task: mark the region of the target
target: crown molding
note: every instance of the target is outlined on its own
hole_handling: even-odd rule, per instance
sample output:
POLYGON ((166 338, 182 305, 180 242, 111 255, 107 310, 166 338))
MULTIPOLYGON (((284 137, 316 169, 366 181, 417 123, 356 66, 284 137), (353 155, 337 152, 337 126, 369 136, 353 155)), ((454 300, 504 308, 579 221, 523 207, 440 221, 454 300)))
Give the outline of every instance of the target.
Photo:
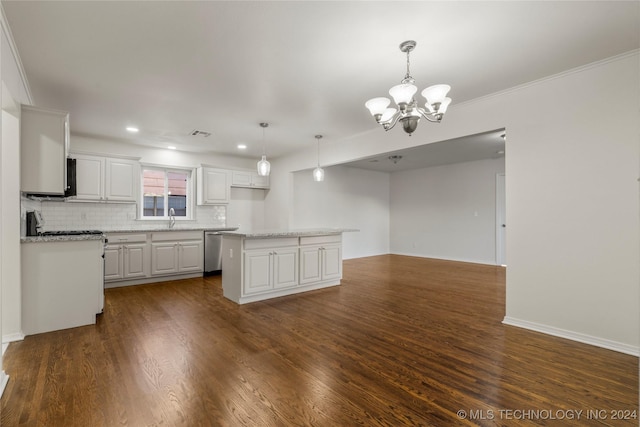
MULTIPOLYGON (((9 24, 6 18, 5 12, 1 0, 0 3, 0 26, 2 30, 2 34, 5 36, 16 64, 21 81, 30 105, 33 105, 33 98, 23 65, 19 53, 15 44, 9 24)), ((3 57, 6 52, 2 52, 3 57)))
POLYGON ((542 83, 558 79, 565 77, 569 75, 576 74, 614 62, 638 55, 640 54, 640 49, 635 49, 630 51, 626 52, 590 63, 573 68, 554 74, 506 89, 466 101, 450 106, 450 108, 455 107, 461 107, 472 104, 503 95, 519 91, 526 88, 538 85, 542 83))

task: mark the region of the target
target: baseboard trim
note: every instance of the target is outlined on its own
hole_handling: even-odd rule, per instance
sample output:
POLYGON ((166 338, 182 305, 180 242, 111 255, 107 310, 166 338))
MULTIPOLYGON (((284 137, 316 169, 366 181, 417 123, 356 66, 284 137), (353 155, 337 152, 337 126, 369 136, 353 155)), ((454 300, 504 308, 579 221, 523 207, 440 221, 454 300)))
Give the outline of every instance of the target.
POLYGON ((550 326, 533 322, 518 319, 511 317, 505 316, 502 323, 506 325, 514 326, 559 337, 619 352, 638 357, 640 357, 640 349, 639 347, 580 333, 550 326))
POLYGON ((5 343, 7 345, 12 342, 20 341, 24 340, 25 336, 23 332, 19 332, 17 333, 13 333, 5 335, 2 336, 2 340, 3 348, 4 351, 4 347, 5 343))
MULTIPOLYGON (((405 252, 390 252, 389 254, 393 255, 397 255, 415 257, 429 259, 433 259, 437 260, 458 262, 465 263, 495 266, 497 265, 495 262, 491 262, 475 260, 466 259, 446 258, 441 258, 417 253, 405 252)), ((507 267, 502 265, 497 266, 507 267)))
POLYGON ((0 371, 0 397, 1 397, 4 391, 9 379, 9 377, 4 371, 0 371))

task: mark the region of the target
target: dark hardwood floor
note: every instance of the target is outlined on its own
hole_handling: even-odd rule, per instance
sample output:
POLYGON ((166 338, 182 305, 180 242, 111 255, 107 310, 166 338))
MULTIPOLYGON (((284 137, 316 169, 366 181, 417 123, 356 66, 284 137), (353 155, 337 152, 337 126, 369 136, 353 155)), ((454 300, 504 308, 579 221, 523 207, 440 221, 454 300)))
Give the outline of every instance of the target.
POLYGON ((4 369, 11 377, 1 401, 0 425, 5 426, 389 426, 412 425, 437 426, 473 425, 494 426, 548 425, 565 426, 638 425, 638 361, 636 357, 504 325, 505 271, 498 267, 389 255, 345 261, 342 286, 240 306, 222 298, 220 276, 106 290, 106 309, 96 325, 25 337, 24 341, 11 344, 4 357, 4 369))

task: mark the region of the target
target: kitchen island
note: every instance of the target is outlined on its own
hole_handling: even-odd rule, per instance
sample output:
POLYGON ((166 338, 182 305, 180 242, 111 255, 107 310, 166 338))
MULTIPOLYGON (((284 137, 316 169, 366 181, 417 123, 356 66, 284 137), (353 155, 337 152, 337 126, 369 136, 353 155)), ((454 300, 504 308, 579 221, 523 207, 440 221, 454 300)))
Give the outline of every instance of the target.
POLYGON ((223 296, 239 304, 247 303, 339 285, 342 277, 342 233, 347 229, 313 229, 311 230, 269 230, 253 232, 245 232, 237 231, 223 232, 222 253, 222 278, 223 296))

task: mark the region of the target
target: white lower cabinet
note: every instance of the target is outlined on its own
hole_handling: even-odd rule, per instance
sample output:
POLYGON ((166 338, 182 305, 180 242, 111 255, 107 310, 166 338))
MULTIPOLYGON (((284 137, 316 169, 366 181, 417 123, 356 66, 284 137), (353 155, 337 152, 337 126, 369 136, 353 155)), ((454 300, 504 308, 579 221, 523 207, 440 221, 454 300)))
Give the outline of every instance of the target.
POLYGON ((175 232, 160 232, 152 233, 152 237, 151 275, 161 275, 196 272, 203 272, 203 267, 204 257, 203 232, 199 231, 191 232, 192 231, 184 232, 177 231, 175 232))
POLYGON ((336 236, 322 236, 300 237, 300 284, 304 284, 328 280, 339 279, 342 277, 341 235, 336 236))
POLYGON ((149 246, 146 233, 138 233, 136 234, 107 234, 108 243, 105 249, 104 276, 105 281, 109 281, 144 278, 149 276, 149 246))
POLYGON ((269 250, 254 250, 246 251, 244 255, 244 272, 245 276, 244 287, 244 294, 250 294, 268 291, 275 289, 291 287, 297 285, 298 269, 298 251, 297 247, 291 248, 276 247, 269 250))
POLYGON ((203 270, 204 258, 203 231, 171 231, 169 232, 123 233, 107 233, 108 244, 105 249, 104 270, 104 280, 112 286, 153 282, 162 280, 163 276, 170 278, 177 275, 200 274, 203 270))
POLYGON ((237 303, 241 304, 338 285, 342 277, 341 234, 306 236, 295 236, 296 232, 290 232, 296 237, 268 237, 248 238, 241 235, 224 234, 222 245, 222 278, 223 296, 237 303))

